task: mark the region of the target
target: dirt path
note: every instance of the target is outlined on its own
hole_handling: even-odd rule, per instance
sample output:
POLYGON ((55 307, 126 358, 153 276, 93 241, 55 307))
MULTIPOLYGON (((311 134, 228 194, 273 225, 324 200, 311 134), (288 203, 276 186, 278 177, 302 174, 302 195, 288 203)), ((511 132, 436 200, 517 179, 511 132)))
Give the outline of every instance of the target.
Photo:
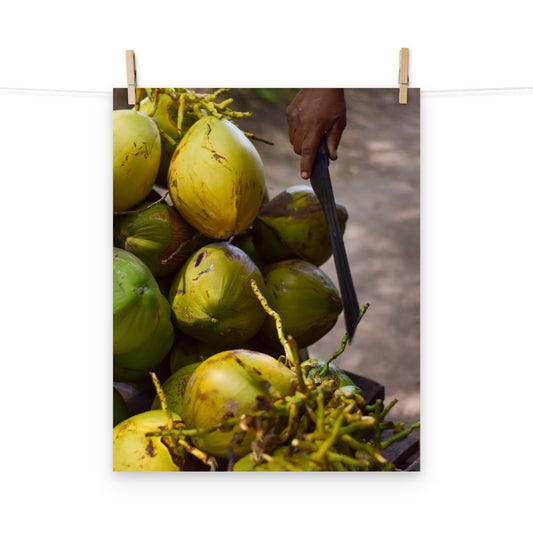
MULTIPOLYGON (((420 259, 419 202, 419 91, 410 89, 408 106, 398 104, 398 91, 393 89, 354 89, 346 91, 348 122, 340 144, 338 160, 330 165, 335 198, 348 209, 349 217, 344 237, 353 278, 360 304, 370 303, 370 308, 359 326, 353 342, 338 361, 341 367, 373 379, 385 385, 387 400, 396 398, 400 401, 394 408, 395 417, 414 424, 420 418, 420 326, 420 286, 419 263, 420 259)), ((289 186, 302 183, 299 173, 299 160, 289 143, 284 109, 291 95, 284 93, 276 104, 249 98, 249 91, 244 91, 233 108, 251 110, 254 116, 240 123, 242 128, 273 142, 275 146, 255 143, 264 163, 269 193, 271 198, 289 186)), ((321 340, 309 348, 310 357, 325 358, 338 349, 345 328, 342 315, 334 329, 321 340)), ((334 263, 331 258, 322 268, 337 285, 334 263)))

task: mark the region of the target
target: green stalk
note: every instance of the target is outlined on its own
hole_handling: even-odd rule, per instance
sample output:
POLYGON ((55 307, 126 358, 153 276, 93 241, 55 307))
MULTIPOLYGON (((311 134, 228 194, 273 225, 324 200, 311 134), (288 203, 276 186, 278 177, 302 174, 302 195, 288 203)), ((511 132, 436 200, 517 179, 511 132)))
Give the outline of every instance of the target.
MULTIPOLYGON (((318 376, 324 377, 328 375, 329 369, 329 364, 344 352, 346 345, 348 341, 348 334, 345 334, 342 339, 340 348, 326 360, 324 366, 320 372, 318 376)), ((368 302, 361 308, 357 323, 358 324, 366 312, 369 306, 368 302)))
POLYGON ((415 429, 420 428, 420 422, 414 424, 408 428, 393 435, 380 444, 382 449, 386 448, 395 442, 403 439, 411 433, 415 429))
POLYGON ((150 372, 151 377, 161 404, 161 408, 165 411, 167 418, 167 429, 172 429, 174 425, 173 417, 172 413, 169 409, 167 404, 166 397, 164 393, 159 380, 154 372, 150 372))
POLYGON ((330 435, 323 443, 320 447, 318 451, 311 456, 311 460, 319 464, 322 464, 324 456, 331 446, 333 446, 341 428, 342 423, 344 419, 344 413, 341 413, 335 422, 333 429, 330 435))
POLYGON ((369 444, 361 442, 357 440, 350 435, 346 434, 341 436, 341 440, 347 444, 352 448, 358 451, 362 451, 370 456, 378 463, 382 465, 387 463, 385 458, 373 447, 369 444))
POLYGON ((324 437, 325 433, 324 428, 324 398, 323 394, 321 390, 319 390, 316 398, 317 404, 317 421, 316 426, 315 433, 319 439, 324 437))
POLYGON ((270 307, 266 299, 259 289, 255 280, 253 278, 250 282, 253 292, 259 300, 263 308, 275 321, 278 338, 283 346, 284 347, 285 355, 290 364, 294 367, 298 381, 298 387, 304 394, 308 394, 308 389, 303 378, 303 374, 301 368, 298 348, 295 341, 292 336, 285 337, 280 315, 271 308, 270 307))
POLYGON ((349 456, 341 454, 334 452, 328 451, 327 454, 328 461, 332 462, 333 461, 340 462, 347 465, 352 467, 357 470, 368 470, 369 465, 367 461, 355 459, 349 456))

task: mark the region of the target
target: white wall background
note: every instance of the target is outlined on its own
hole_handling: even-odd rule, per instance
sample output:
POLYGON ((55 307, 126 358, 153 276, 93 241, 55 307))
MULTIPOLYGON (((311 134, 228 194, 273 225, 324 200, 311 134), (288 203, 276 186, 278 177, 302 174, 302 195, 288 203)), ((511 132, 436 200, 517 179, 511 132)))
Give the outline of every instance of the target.
POLYGON ((3 377, 0 389, 3 502, 3 519, 11 532, 53 527, 55 531, 93 531, 97 528, 145 531, 149 528, 191 528, 201 531, 240 529, 287 531, 290 526, 309 531, 339 528, 427 532, 439 526, 456 531, 521 530, 529 509, 528 481, 531 477, 531 391, 533 271, 531 228, 533 91, 422 95, 421 115, 422 251, 422 472, 418 474, 249 476, 207 475, 120 475, 111 473, 110 365, 111 313, 111 88, 126 85, 125 49, 135 49, 139 86, 311 86, 396 87, 400 47, 410 47, 410 86, 426 89, 533 86, 531 17, 527 1, 367 2, 243 2, 74 2, 53 1, 13 3, 3 8, 0 37, 0 173, 2 178, 1 237, 1 354, 3 377), (105 91, 101 96, 8 92, 6 87, 105 91))

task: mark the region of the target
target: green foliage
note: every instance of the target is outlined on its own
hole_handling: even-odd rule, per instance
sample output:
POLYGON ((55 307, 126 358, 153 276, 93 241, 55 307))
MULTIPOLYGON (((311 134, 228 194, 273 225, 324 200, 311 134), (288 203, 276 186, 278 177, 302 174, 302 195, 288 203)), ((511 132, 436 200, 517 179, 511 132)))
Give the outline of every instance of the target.
POLYGON ((252 90, 254 95, 260 99, 273 104, 280 104, 293 99, 299 89, 285 88, 256 88, 252 90))

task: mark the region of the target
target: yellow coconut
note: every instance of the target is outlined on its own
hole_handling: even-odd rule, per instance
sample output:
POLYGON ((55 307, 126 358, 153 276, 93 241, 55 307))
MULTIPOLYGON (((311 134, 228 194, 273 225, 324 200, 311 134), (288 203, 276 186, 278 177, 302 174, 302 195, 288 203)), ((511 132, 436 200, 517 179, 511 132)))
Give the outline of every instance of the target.
POLYGON ((218 457, 228 458, 230 454, 229 448, 232 447, 234 457, 239 458, 250 452, 250 448, 254 433, 251 428, 242 439, 236 438, 244 429, 238 425, 231 430, 220 430, 215 428, 230 417, 240 417, 244 414, 250 414, 264 402, 269 402, 278 397, 294 393, 295 374, 287 367, 270 355, 242 349, 222 351, 210 357, 200 364, 191 375, 186 388, 183 403, 183 418, 187 427, 209 430, 193 436, 193 441, 201 450, 218 457))
MULTIPOLYGON (((162 437, 155 436, 151 437, 145 434, 168 429, 168 420, 166 412, 162 410, 155 410, 138 414, 122 422, 113 428, 113 471, 181 471, 184 464, 184 458, 176 454, 169 443, 162 437)), ((172 413, 173 421, 181 421, 180 417, 172 413)))
POLYGON ((243 232, 250 226, 260 209, 265 189, 264 171, 262 161, 254 146, 239 128, 228 121, 210 116, 199 120, 190 128, 180 142, 174 153, 169 167, 168 186, 173 203, 185 219, 200 232, 209 237, 222 240, 243 232))
POLYGON ((155 182, 159 167, 161 155, 161 140, 159 131, 155 122, 145 114, 134 110, 114 110, 113 116, 113 211, 127 210, 144 200, 148 195, 155 182))

